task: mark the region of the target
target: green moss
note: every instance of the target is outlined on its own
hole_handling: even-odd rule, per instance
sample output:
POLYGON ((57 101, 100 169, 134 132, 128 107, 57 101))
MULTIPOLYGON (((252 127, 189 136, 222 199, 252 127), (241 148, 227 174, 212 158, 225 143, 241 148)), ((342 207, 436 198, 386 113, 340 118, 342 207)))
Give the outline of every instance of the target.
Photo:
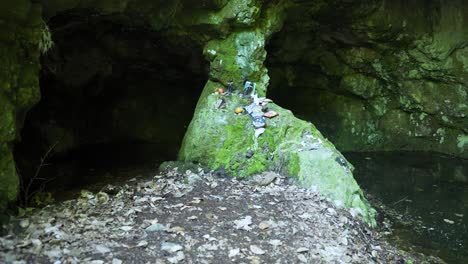
MULTIPOLYGON (((249 104, 245 100, 236 95, 225 97, 213 94, 207 93, 206 97, 201 99, 197 107, 196 113, 186 134, 180 154, 181 160, 199 162, 213 169, 222 169, 229 174, 238 177, 245 177, 268 170, 280 170, 295 178, 299 184, 305 187, 316 186, 322 194, 345 206, 359 208, 363 218, 370 221, 374 216, 372 209, 365 201, 359 187, 352 176, 351 165, 345 166, 335 160, 343 158, 330 142, 325 139, 312 124, 295 118, 291 112, 273 104, 269 104, 270 109, 279 112, 279 117, 268 119, 265 133, 258 138, 254 138, 254 129, 250 115, 235 115, 234 108, 249 104), (218 109, 214 107, 222 97, 225 101, 225 109, 218 109), (245 156, 249 150, 254 154, 250 157, 245 156)), ((214 84, 209 82, 206 87, 211 88, 214 84)))
POLYGON ((4 211, 9 203, 15 200, 19 189, 19 179, 16 173, 16 169, 11 151, 11 149, 5 144, 0 144, 0 214, 4 211))
POLYGON ((292 155, 291 159, 289 160, 288 167, 288 173, 291 175, 295 176, 299 175, 300 171, 299 155, 292 155))
POLYGON ((39 84, 38 80, 39 68, 39 47, 41 32, 41 25, 44 25, 41 18, 41 9, 39 5, 30 3, 30 1, 21 0, 16 2, 1 2, 0 7, 0 23, 2 28, 0 32, 0 58, 2 62, 0 66, 0 168, 0 214, 8 204, 16 200, 19 189, 19 181, 12 153, 12 143, 21 127, 25 113, 39 98, 39 84))

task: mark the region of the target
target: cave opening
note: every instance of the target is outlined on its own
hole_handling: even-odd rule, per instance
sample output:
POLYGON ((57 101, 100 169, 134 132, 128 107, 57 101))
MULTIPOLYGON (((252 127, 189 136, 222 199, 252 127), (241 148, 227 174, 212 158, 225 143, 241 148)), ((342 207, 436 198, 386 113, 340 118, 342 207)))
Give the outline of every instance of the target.
POLYGON ((362 36, 346 27, 350 22, 352 15, 336 16, 332 10, 311 14, 311 10, 303 6, 290 9, 282 29, 271 37, 266 47, 268 53, 266 62, 271 80, 268 91, 268 96, 281 105, 293 111, 297 117, 311 122, 342 151, 353 151, 366 149, 366 143, 356 141, 349 132, 351 128, 347 121, 351 118, 363 119, 363 123, 371 111, 366 98, 359 95, 342 85, 343 77, 353 70, 341 57, 345 51, 351 49, 357 45, 369 45, 362 43, 362 36), (364 115, 350 117, 351 112, 354 115, 364 115))
POLYGON ((33 181, 32 188, 37 192, 44 189, 61 190, 73 189, 103 181, 115 181, 119 178, 133 177, 149 166, 153 171, 164 160, 175 160, 186 130, 192 118, 196 104, 208 77, 208 65, 203 56, 202 47, 187 37, 179 37, 164 30, 155 31, 137 17, 118 15, 101 15, 88 10, 72 10, 54 16, 48 22, 55 46, 41 57, 42 68, 40 78, 41 100, 27 114, 20 137, 14 148, 15 160, 24 186, 33 181))

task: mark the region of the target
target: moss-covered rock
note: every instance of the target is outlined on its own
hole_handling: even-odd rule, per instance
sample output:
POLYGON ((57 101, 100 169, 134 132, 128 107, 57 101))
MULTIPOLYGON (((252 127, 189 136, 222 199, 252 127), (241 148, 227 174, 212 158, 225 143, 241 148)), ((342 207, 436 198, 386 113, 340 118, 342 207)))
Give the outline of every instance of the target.
MULTIPOLYGON (((238 115, 233 111, 238 107, 244 107, 250 102, 236 94, 225 96, 212 93, 198 105, 198 109, 186 134, 179 158, 185 161, 194 161, 205 165, 213 169, 223 170, 229 174, 240 177, 245 177, 268 170, 280 171, 293 177, 301 185, 307 187, 315 187, 324 195, 342 206, 357 208, 365 220, 373 224, 375 211, 369 206, 352 175, 352 167, 330 142, 326 140, 312 124, 296 118, 290 111, 273 104, 269 104, 269 109, 278 112, 280 116, 268 120, 265 133, 256 138, 255 131, 250 115, 238 115), (223 100, 225 108, 216 108, 219 100, 223 100)), ((206 89, 211 90, 217 84, 208 82, 206 89)))
POLYGON ((3 1, 0 5, 0 53, 0 58, 2 62, 0 66, 0 212, 4 210, 8 204, 16 199, 19 189, 19 180, 12 154, 12 144, 22 126, 26 111, 39 99, 39 85, 38 81, 39 69, 39 48, 43 39, 43 24, 40 6, 25 0, 15 2, 3 1))
MULTIPOLYGON (((242 90, 244 78, 256 83, 256 95, 265 96, 270 78, 264 63, 267 55, 265 46, 271 35, 282 28, 287 8, 294 7, 294 1, 282 0, 272 1, 252 0, 214 1, 147 1, 71 0, 67 1, 40 1, 45 9, 44 17, 48 19, 67 10, 89 10, 98 16, 112 14, 111 18, 122 19, 129 22, 134 18, 142 19, 153 30, 163 30, 165 37, 175 40, 179 37, 187 37, 203 46, 203 52, 210 65, 210 78, 201 95, 193 119, 187 132, 180 153, 180 160, 198 162, 214 169, 223 170, 234 176, 245 177, 268 170, 276 170, 290 175, 302 186, 316 188, 323 194, 340 205, 355 208, 368 223, 374 225, 374 211, 368 204, 352 175, 352 167, 334 147, 312 124, 296 118, 291 112, 273 104, 268 107, 279 113, 279 117, 268 120, 266 131, 260 137, 256 138, 250 115, 234 115, 234 108, 247 105, 248 101, 239 95, 223 96, 211 93, 214 88, 225 86, 229 80, 233 78, 236 92, 242 90), (226 108, 214 107, 222 98, 226 108)), ((11 142, 16 138, 26 111, 38 98, 39 42, 50 37, 45 30, 38 5, 22 0, 18 6, 13 9, 19 14, 5 13, 5 22, 7 26, 0 42, 10 51, 0 55, 9 62, 1 66, 6 69, 0 79, 3 84, 0 99, 4 121, 0 129, 0 182, 5 189, 1 190, 3 201, 12 201, 16 195, 18 182, 11 153, 11 142)), ((310 51, 306 59, 310 61, 319 61, 327 66, 324 76, 350 76, 342 82, 342 88, 366 98, 374 98, 380 88, 378 80, 363 74, 355 74, 348 65, 342 65, 340 55, 327 50, 315 54, 310 51), (355 84, 366 86, 356 88, 355 84)), ((91 68, 79 72, 90 76, 107 73, 108 65, 96 63, 91 68)), ((325 1, 312 2, 313 14, 324 19, 325 1)), ((109 50, 118 54, 129 53, 121 46, 110 45, 109 50)), ((302 78, 308 74, 290 74, 289 79, 302 78)), ((135 126, 142 135, 155 133, 135 126)), ((68 134, 67 130, 59 128, 56 133, 62 136, 68 134)), ((79 81, 69 77, 69 86, 77 85, 79 81)), ((372 9, 374 4, 370 3, 356 6, 372 9)), ((74 144, 75 140, 71 135, 65 144, 74 144)), ((353 12, 357 16, 363 16, 365 12, 353 12)), ((102 38, 113 44, 112 38, 102 38)), ((72 88, 68 95, 74 97, 72 88)), ((291 46, 298 42, 292 40, 291 46)), ((76 69, 69 69, 74 74, 76 69)), ((462 137, 460 145, 465 142, 462 137)))
POLYGON ((287 10, 288 17, 282 31, 275 36, 269 47, 269 66, 274 73, 270 95, 303 117, 313 121, 342 151, 377 150, 407 150, 436 151, 468 158, 467 147, 459 147, 457 138, 467 134, 468 123, 466 57, 467 22, 466 3, 459 1, 390 1, 338 1, 324 2, 320 5, 304 5, 300 3, 287 10))

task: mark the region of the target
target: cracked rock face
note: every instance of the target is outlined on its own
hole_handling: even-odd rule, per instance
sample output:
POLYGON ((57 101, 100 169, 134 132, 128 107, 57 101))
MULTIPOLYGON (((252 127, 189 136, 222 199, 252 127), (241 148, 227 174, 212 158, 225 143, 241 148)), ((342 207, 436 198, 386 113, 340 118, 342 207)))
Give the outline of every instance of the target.
POLYGON ((274 36, 268 47, 268 66, 272 80, 268 95, 303 118, 311 121, 342 151, 386 151, 390 150, 435 151, 467 158, 468 150, 466 143, 468 130, 468 81, 466 71, 466 57, 467 24, 466 3, 462 1, 389 1, 334 1, 320 4, 316 3, 302 4, 290 9, 282 30, 274 36))

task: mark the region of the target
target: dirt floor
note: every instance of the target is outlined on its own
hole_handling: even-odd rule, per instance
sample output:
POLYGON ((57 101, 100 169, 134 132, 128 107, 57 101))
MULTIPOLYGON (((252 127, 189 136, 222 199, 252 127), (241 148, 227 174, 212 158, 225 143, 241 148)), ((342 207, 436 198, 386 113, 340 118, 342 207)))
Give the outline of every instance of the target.
POLYGON ((242 181, 199 169, 183 170, 173 168, 155 175, 152 179, 133 179, 120 186, 107 186, 97 193, 82 191, 80 198, 52 205, 36 212, 26 218, 14 220, 5 229, 7 234, 0 238, 0 263, 177 263, 422 263, 439 263, 434 259, 415 253, 408 253, 387 242, 383 232, 370 229, 355 216, 357 212, 337 208, 313 190, 298 188, 283 177, 271 172, 256 176, 251 181, 242 181))

